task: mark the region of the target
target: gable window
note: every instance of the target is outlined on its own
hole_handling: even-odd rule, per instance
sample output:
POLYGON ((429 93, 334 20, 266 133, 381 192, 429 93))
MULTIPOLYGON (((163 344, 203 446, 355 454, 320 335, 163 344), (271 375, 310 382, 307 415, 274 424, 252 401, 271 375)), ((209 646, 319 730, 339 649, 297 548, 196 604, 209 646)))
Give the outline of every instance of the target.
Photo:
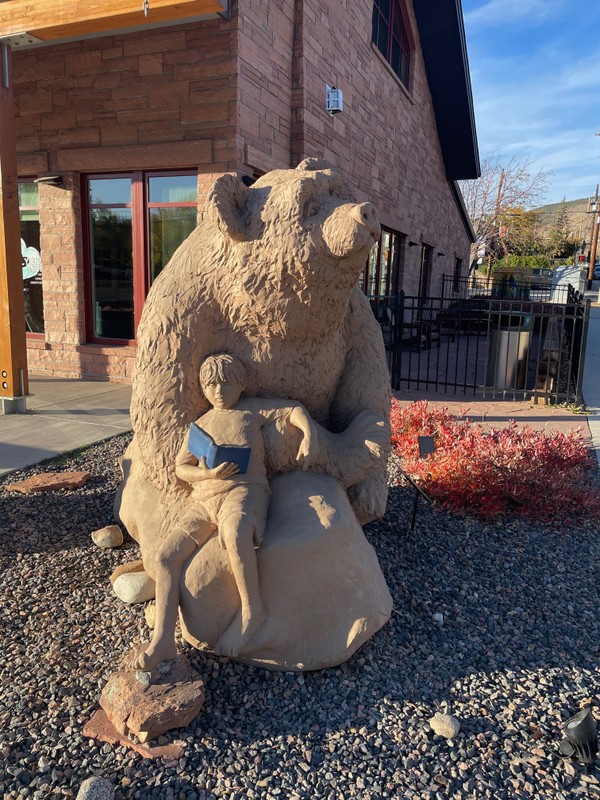
POLYGON ((27 334, 44 334, 44 321, 42 275, 42 264, 40 250, 40 221, 38 191, 38 186, 33 180, 19 182, 20 237, 21 261, 23 280, 26 330, 27 334))
POLYGON ((403 0, 374 0, 372 19, 372 41, 389 64, 402 83, 408 88, 410 79, 411 53, 414 48, 414 45, 406 11, 403 6, 403 0))
POLYGON ((113 341, 120 343, 134 341, 145 298, 151 285, 179 245, 197 225, 197 173, 153 173, 133 172, 125 174, 86 176, 84 196, 87 200, 87 250, 89 262, 87 273, 88 302, 87 329, 88 341, 113 341))

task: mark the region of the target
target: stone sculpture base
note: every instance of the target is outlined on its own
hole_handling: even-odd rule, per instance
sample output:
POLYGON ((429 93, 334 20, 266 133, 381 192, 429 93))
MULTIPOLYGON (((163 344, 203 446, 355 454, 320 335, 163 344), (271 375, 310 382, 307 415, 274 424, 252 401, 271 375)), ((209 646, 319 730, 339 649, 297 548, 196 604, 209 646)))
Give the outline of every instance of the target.
POLYGON ((146 742, 174 728, 186 727, 200 711, 204 703, 204 682, 183 656, 162 663, 151 673, 139 672, 134 665, 137 658, 147 645, 139 644, 123 658, 118 671, 111 675, 101 695, 100 704, 109 719, 121 735, 133 734, 142 742, 146 742))
MULTIPOLYGON (((272 496, 264 539, 257 553, 261 590, 269 617, 238 654, 238 660, 278 670, 313 670, 338 665, 347 659, 390 619, 392 600, 374 551, 358 523, 342 486, 330 476, 308 472, 296 472, 279 475, 271 481, 272 496)), ((216 535, 194 554, 185 568, 181 584, 180 619, 184 638, 198 649, 211 651, 239 609, 239 597, 229 566, 227 553, 216 535)), ((158 525, 161 515, 158 494, 135 470, 129 474, 117 500, 116 510, 129 530, 140 543, 146 569, 152 574, 152 554, 157 548, 158 525), (146 500, 143 505, 134 505, 128 498, 142 495, 146 500), (142 510, 136 517, 131 513, 134 508, 142 510)))

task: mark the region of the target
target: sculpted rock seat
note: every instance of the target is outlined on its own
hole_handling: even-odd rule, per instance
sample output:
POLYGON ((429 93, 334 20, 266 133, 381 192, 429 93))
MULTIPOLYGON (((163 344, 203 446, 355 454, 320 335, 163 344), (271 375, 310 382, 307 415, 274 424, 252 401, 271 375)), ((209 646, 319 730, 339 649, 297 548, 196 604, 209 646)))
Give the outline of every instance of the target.
MULTIPOLYGON (((173 465, 191 424, 210 407, 198 383, 199 367, 208 354, 227 352, 242 360, 249 372, 245 396, 289 399, 301 403, 318 425, 319 457, 306 473, 298 470, 298 439, 275 421, 264 428, 271 497, 264 539, 256 553, 261 591, 268 617, 237 655, 242 660, 282 669, 315 669, 343 662, 387 621, 392 601, 373 550, 360 525, 383 515, 387 495, 385 469, 388 454, 389 375, 380 331, 357 280, 381 228, 371 204, 355 202, 342 176, 323 162, 308 159, 295 170, 279 170, 263 176, 250 189, 228 174, 217 180, 208 197, 209 215, 180 247, 150 290, 138 330, 138 349, 131 408, 135 436, 123 459, 124 480, 116 500, 116 514, 140 545, 145 568, 154 578, 157 549, 191 504, 189 486, 177 478, 173 465)), ((200 648, 212 650, 238 610, 239 598, 223 545, 216 532, 186 563, 180 584, 180 618, 185 639, 200 648)))

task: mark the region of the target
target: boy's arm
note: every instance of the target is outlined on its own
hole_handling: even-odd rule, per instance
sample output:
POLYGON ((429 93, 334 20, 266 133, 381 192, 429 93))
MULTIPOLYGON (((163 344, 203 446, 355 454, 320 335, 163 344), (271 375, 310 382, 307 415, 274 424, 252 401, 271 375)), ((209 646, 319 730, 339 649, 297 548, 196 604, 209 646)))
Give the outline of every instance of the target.
POLYGON ((199 461, 187 448, 187 436, 176 458, 175 472, 177 477, 181 480, 190 484, 196 483, 208 479, 226 479, 236 474, 239 470, 238 465, 228 462, 222 464, 212 469, 207 467, 205 458, 203 456, 199 461))

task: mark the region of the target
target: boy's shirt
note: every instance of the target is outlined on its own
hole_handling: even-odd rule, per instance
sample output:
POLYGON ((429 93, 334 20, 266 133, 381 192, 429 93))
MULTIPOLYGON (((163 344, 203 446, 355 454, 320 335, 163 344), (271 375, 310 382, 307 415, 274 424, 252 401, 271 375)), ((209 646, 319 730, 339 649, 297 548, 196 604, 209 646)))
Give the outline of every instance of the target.
MULTIPOLYGON (((209 479, 192 483, 192 494, 202 499, 227 491, 238 485, 268 488, 268 483, 265 462, 265 449, 262 429, 267 423, 279 420, 286 423, 294 408, 299 405, 288 400, 280 400, 256 398, 243 398, 231 409, 222 409, 212 408, 196 420, 196 424, 212 437, 217 445, 237 445, 251 448, 251 452, 247 472, 227 479, 209 479)), ((198 465, 198 459, 187 450, 187 436, 176 460, 177 465, 189 464, 198 465)))

